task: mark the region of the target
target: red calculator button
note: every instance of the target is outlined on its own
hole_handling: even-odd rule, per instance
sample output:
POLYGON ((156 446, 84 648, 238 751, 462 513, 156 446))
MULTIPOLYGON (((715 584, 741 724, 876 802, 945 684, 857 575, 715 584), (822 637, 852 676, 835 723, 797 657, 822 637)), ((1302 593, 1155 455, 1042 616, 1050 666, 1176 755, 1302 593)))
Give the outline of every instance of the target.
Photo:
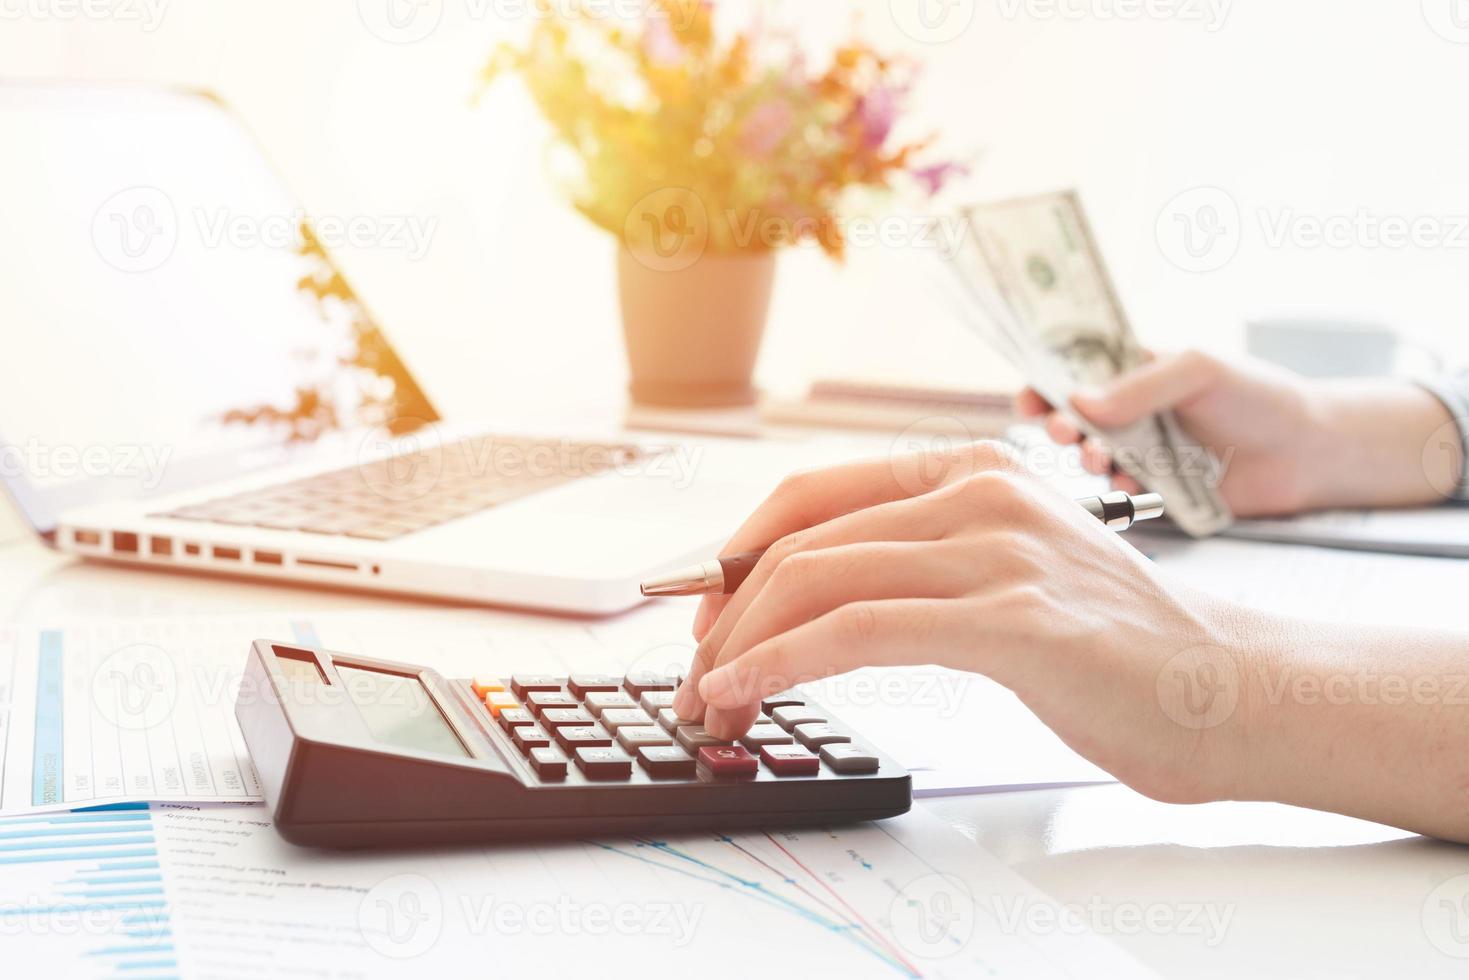
POLYGON ((819 770, 819 758, 808 750, 797 745, 767 745, 761 747, 760 754, 765 764, 775 775, 782 776, 815 775, 819 770))
POLYGON ((741 746, 705 746, 699 749, 698 759, 700 764, 708 768, 711 774, 718 778, 740 778, 754 776, 758 768, 758 760, 741 746))

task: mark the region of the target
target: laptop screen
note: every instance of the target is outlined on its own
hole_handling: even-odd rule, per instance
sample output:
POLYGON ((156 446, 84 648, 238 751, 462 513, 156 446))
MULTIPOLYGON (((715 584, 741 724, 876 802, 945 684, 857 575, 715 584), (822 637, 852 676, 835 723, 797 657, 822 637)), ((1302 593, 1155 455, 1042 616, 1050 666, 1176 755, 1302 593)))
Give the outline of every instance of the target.
POLYGON ((20 85, 0 86, 0 296, 0 477, 33 525, 46 532, 65 508, 101 499, 155 495, 287 460, 326 437, 369 426, 403 431, 437 418, 431 406, 327 256, 329 246, 365 232, 358 222, 315 220, 296 204, 239 121, 216 101, 201 94, 147 89, 20 85))

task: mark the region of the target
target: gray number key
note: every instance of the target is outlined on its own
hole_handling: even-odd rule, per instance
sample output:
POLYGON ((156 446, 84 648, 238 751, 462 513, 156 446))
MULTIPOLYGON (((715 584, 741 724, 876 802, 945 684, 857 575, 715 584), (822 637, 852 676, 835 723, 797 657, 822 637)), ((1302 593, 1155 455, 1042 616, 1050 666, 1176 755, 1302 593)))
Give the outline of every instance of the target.
POLYGON ((820 757, 831 769, 840 774, 859 774, 876 772, 879 767, 879 761, 875 754, 866 748, 848 743, 825 744, 820 750, 820 757))
POLYGON ((645 726, 651 724, 651 720, 645 712, 638 708, 605 709, 599 718, 603 726, 611 732, 625 726, 645 726))
POLYGON ((674 732, 681 728, 698 725, 697 721, 680 718, 671 707, 658 711, 658 723, 665 731, 674 732))
POLYGON ((608 692, 590 692, 586 697, 584 703, 587 710, 594 716, 600 716, 603 711, 610 709, 629 709, 637 707, 637 703, 628 695, 622 691, 608 692))
POLYGON ((575 750, 575 758, 578 767, 588 779, 606 780, 611 779, 628 779, 631 775, 631 759, 618 749, 581 747, 575 750))
POLYGON ((807 748, 814 751, 820 747, 828 744, 850 742, 850 737, 829 725, 822 723, 808 723, 799 725, 792 731, 796 739, 807 748))
POLYGON ((713 736, 701 725, 681 727, 677 730, 676 737, 679 744, 692 753, 697 753, 698 749, 707 746, 727 746, 732 744, 728 741, 719 739, 713 736))
POLYGON ((643 694, 639 703, 642 708, 650 714, 656 715, 660 711, 666 708, 671 708, 675 695, 674 691, 648 691, 643 694))
POLYGON ((630 754, 636 755, 639 748, 646 746, 664 746, 671 745, 673 740, 671 735, 655 726, 647 725, 643 726, 625 726, 616 730, 617 743, 630 754))
POLYGON ((794 743, 794 737, 775 724, 755 724, 740 741, 744 746, 752 751, 757 751, 760 746, 767 745, 785 745, 794 743))
POLYGON ((791 731, 798 725, 809 723, 824 723, 828 720, 823 714, 803 705, 778 707, 770 713, 774 723, 787 731, 791 731))

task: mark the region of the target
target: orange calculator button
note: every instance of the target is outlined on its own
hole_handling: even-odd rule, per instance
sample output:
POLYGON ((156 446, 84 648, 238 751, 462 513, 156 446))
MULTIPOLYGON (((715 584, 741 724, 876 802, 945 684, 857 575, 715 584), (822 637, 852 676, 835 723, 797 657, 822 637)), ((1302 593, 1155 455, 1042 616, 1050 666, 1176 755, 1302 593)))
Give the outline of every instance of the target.
POLYGON ((472 687, 476 695, 483 699, 490 693, 503 692, 505 688, 504 684, 497 678, 489 676, 475 676, 472 681, 472 687))
POLYGON ((494 717, 498 717, 502 710, 520 708, 519 703, 512 693, 502 692, 490 692, 483 696, 485 703, 494 717))

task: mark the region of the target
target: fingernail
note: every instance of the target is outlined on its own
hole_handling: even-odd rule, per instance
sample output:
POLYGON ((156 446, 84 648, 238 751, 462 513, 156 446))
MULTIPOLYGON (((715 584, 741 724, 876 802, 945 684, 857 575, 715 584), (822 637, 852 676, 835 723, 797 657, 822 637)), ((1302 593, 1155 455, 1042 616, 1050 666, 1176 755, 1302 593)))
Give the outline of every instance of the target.
POLYGON ((691 678, 684 680, 677 691, 672 705, 677 716, 687 720, 696 720, 703 708, 695 684, 691 678))
POLYGON ((731 670, 727 667, 706 674, 701 680, 699 686, 699 694, 705 704, 712 706, 723 703, 729 696, 734 685, 731 670))

